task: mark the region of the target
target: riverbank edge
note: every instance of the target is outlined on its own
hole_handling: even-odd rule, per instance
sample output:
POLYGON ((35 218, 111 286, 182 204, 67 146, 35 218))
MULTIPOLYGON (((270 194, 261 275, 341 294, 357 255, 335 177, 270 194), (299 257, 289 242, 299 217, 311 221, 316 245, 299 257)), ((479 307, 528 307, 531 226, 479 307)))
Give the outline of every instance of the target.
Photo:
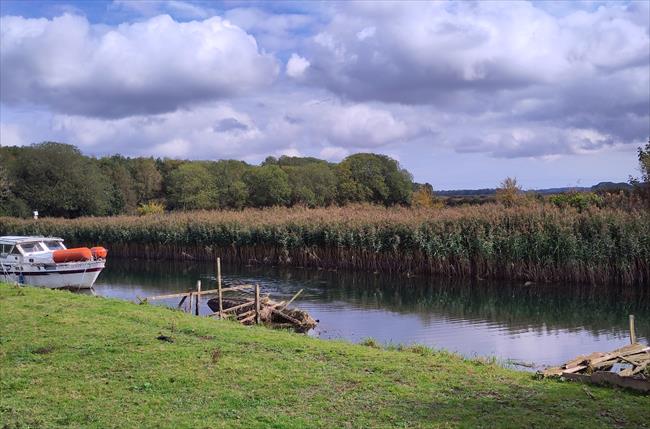
POLYGON ((166 308, 58 291, 0 284, 1 380, 0 416, 5 427, 342 427, 542 427, 609 427, 618 425, 643 428, 650 423, 650 397, 620 390, 534 379, 530 374, 505 369, 493 364, 415 346, 398 350, 385 350, 339 341, 326 341, 302 335, 196 317, 166 308))

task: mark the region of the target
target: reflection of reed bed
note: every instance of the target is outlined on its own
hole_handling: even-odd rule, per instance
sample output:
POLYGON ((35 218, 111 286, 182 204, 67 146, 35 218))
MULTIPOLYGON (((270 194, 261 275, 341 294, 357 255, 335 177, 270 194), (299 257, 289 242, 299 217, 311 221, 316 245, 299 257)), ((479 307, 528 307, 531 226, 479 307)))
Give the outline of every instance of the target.
POLYGON ((306 210, 278 208, 265 210, 179 213, 148 217, 83 218, 74 220, 43 219, 38 222, 0 218, 0 233, 59 235, 74 243, 99 242, 109 247, 112 255, 153 259, 214 260, 217 256, 229 263, 286 265, 335 269, 353 269, 385 272, 432 273, 455 277, 505 278, 521 280, 635 284, 648 285, 650 281, 650 213, 602 209, 581 212, 544 206, 505 208, 494 204, 480 207, 451 208, 435 210, 360 206, 306 210))

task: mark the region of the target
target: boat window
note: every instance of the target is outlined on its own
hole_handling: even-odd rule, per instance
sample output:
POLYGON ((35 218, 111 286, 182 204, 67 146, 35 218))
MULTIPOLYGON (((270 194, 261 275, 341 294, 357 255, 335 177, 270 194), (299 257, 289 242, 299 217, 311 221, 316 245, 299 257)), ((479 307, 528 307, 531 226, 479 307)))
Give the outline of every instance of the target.
POLYGON ((44 243, 48 250, 60 250, 64 249, 64 247, 61 242, 57 241, 45 241, 44 243))
POLYGON ((13 255, 20 255, 20 252, 17 246, 13 246, 9 253, 13 255))
POLYGON ((19 247, 24 251, 22 252, 27 253, 40 252, 44 250, 42 246, 37 242, 33 242, 35 243, 24 243, 19 245, 19 247))
POLYGON ((10 253, 14 246, 11 244, 0 244, 0 257, 5 257, 10 253))

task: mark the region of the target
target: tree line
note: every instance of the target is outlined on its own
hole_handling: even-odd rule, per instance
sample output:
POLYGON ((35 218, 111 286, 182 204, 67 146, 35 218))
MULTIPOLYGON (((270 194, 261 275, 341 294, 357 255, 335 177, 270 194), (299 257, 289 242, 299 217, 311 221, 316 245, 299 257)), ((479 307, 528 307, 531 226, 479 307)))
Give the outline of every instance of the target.
MULTIPOLYGON (((362 202, 386 205, 408 205, 419 186, 413 182, 412 175, 395 160, 387 156, 368 153, 353 154, 337 164, 310 157, 269 157, 259 166, 236 160, 200 161, 153 158, 130 158, 118 155, 99 158, 84 156, 76 146, 60 143, 46 142, 24 147, 0 147, 0 215, 27 217, 35 210, 46 216, 70 217, 126 214, 150 210, 239 209, 248 207, 291 206, 297 205, 316 207, 362 202)), ((425 191, 428 195, 432 188, 427 186, 425 191)))

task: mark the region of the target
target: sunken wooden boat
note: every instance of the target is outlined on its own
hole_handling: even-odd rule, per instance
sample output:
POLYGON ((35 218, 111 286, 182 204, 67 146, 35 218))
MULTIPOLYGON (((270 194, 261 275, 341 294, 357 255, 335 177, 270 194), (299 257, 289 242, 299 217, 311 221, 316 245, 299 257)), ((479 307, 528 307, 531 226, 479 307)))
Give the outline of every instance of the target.
MULTIPOLYGON (((306 311, 293 308, 286 308, 284 302, 277 302, 266 297, 260 298, 260 321, 266 325, 275 328, 285 328, 294 330, 296 332, 304 333, 315 327, 319 321, 313 319, 306 311)), ((238 298, 231 297, 222 299, 222 309, 224 316, 234 318, 244 325, 255 324, 256 315, 255 310, 255 300, 248 298, 238 298)), ((214 313, 219 313, 219 303, 218 298, 212 298, 206 303, 214 313)))

